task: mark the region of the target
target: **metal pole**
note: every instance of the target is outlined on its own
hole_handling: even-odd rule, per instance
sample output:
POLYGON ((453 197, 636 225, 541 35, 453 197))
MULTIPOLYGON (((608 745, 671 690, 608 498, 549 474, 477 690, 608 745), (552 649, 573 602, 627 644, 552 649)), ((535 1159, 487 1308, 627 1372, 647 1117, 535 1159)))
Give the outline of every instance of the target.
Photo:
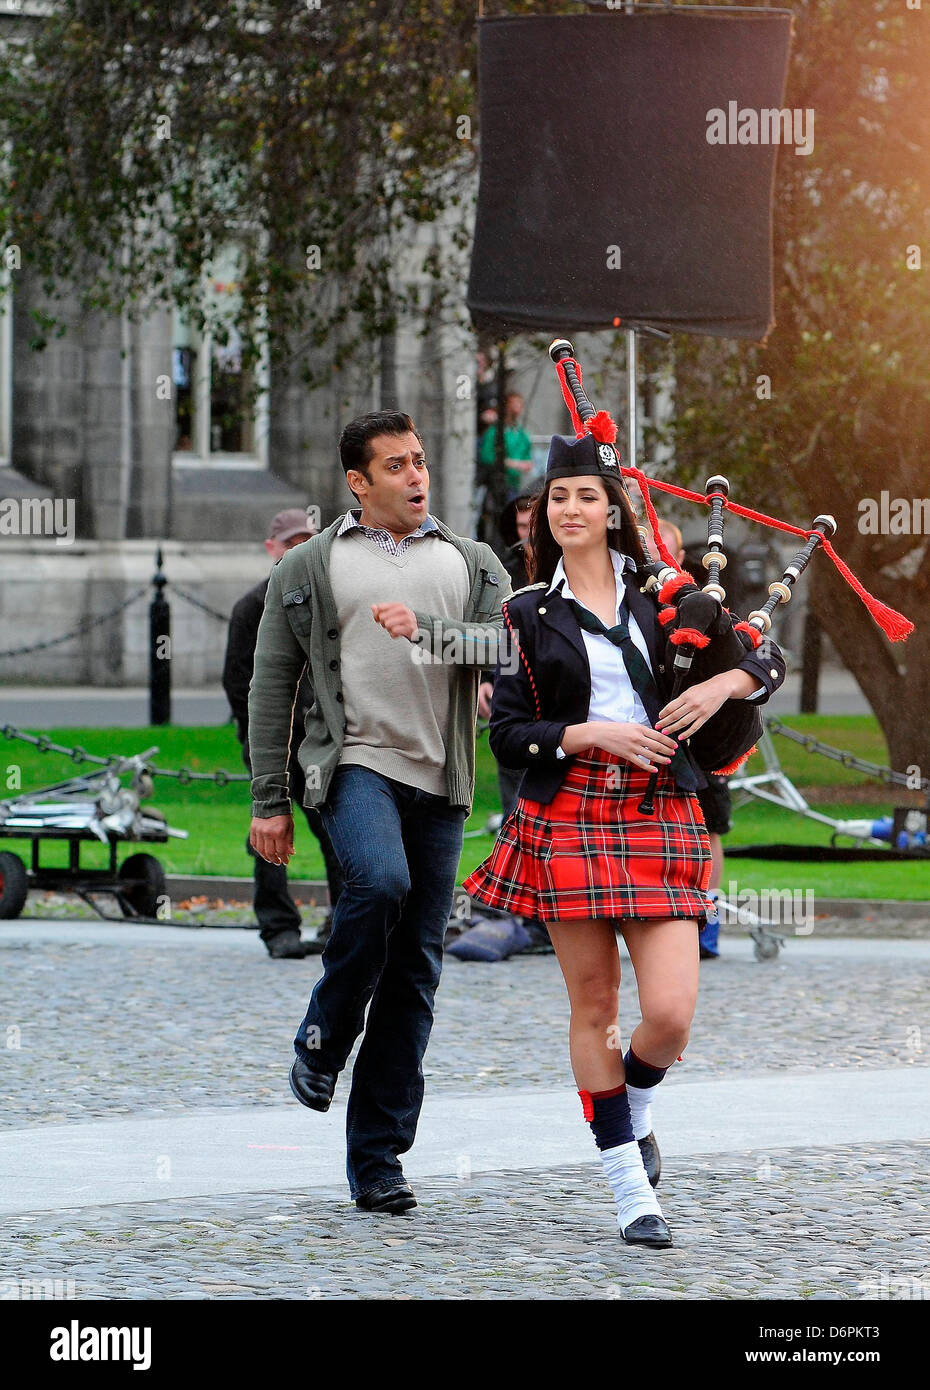
POLYGON ((628 417, 627 466, 633 467, 637 466, 637 354, 635 329, 626 329, 627 355, 628 417))
POLYGON ((164 595, 167 579, 163 572, 163 557, 160 545, 156 553, 156 571, 153 577, 155 593, 149 607, 150 645, 150 725, 171 724, 170 628, 170 606, 164 595))
POLYGON ((501 543, 498 527, 501 513, 507 504, 509 489, 506 470, 505 407, 507 374, 506 355, 507 339, 498 341, 497 378, 496 384, 498 419, 494 427, 494 462, 490 469, 485 508, 485 524, 482 538, 494 548, 499 548, 501 543))

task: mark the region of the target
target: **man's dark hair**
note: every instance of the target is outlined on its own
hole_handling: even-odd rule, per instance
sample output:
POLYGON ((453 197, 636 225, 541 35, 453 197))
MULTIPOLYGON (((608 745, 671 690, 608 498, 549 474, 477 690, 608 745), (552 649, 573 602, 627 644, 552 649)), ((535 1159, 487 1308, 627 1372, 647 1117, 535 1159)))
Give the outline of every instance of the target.
POLYGON ((412 432, 422 445, 422 440, 411 419, 407 414, 397 411, 381 411, 367 414, 348 423, 342 433, 339 445, 340 458, 345 472, 354 469, 362 472, 367 481, 371 482, 367 467, 371 457, 370 441, 376 437, 384 435, 398 436, 412 432))

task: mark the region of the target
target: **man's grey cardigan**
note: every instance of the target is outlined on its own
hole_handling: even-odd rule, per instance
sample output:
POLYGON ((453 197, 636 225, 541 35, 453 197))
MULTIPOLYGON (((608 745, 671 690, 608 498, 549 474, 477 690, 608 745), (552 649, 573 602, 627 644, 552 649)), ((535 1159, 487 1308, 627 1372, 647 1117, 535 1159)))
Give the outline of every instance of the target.
MULTIPOLYGON (((291 812, 287 773, 291 719, 298 682, 306 665, 314 696, 298 755, 306 780, 305 804, 316 806, 325 802, 343 745, 345 720, 341 683, 340 630, 329 575, 330 550, 344 518, 339 518, 318 535, 288 551, 272 568, 259 629, 248 705, 254 817, 266 818, 291 812)), ((451 682, 446 748, 446 779, 450 804, 470 808, 474 792, 475 726, 478 683, 482 669, 493 668, 497 659, 497 640, 502 626, 501 601, 511 594, 510 576, 489 546, 455 534, 437 520, 442 537, 462 553, 469 571, 469 595, 462 623, 416 611, 418 641, 424 650, 456 666, 456 678, 451 682)))

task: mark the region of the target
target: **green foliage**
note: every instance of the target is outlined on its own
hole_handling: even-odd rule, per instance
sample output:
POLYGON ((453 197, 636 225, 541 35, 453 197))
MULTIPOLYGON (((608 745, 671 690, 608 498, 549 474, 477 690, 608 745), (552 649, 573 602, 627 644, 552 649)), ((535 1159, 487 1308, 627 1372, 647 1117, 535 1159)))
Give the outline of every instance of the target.
POLYGON ((246 367, 254 364, 261 347, 257 316, 266 311, 272 359, 325 348, 338 365, 366 341, 387 332, 407 301, 407 285, 391 272, 414 227, 451 211, 462 217, 462 182, 474 167, 474 141, 463 136, 459 118, 473 109, 473 5, 442 0, 309 5, 306 0, 242 0, 220 7, 207 0, 167 6, 138 1, 63 0, 42 23, 22 26, 20 42, 8 46, 0 75, 0 122, 9 145, 0 199, 0 238, 18 246, 50 296, 34 345, 60 326, 55 303, 76 287, 84 309, 111 311, 125 304, 137 311, 173 300, 222 341, 230 323, 213 318, 203 276, 212 256, 233 237, 243 248, 235 325, 245 344, 246 367))
POLYGON ((795 30, 785 107, 815 112, 815 144, 809 157, 784 147, 778 154, 774 212, 775 325, 765 345, 678 338, 673 346, 679 410, 674 429, 677 478, 700 483, 719 470, 731 478, 733 500, 806 526, 821 511, 836 516, 836 548, 871 591, 918 623, 906 646, 891 648, 866 611, 821 555, 804 578, 814 610, 879 717, 896 766, 930 764, 930 735, 925 713, 930 695, 930 647, 925 622, 930 586, 927 537, 921 534, 868 534, 860 504, 886 493, 910 502, 927 494, 926 440, 930 431, 930 380, 927 373, 930 306, 930 109, 926 88, 930 43, 926 14, 895 0, 805 0, 793 6, 795 30), (771 378, 771 399, 757 383, 761 375, 771 378))

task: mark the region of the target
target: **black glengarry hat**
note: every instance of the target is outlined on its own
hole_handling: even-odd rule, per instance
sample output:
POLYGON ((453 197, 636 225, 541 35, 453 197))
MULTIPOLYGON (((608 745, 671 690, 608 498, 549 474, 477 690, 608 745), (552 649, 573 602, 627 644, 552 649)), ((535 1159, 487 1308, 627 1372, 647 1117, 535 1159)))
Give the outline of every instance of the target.
POLYGON ((590 432, 578 438, 571 438, 557 435, 552 437, 547 461, 546 478, 550 479, 592 475, 612 476, 623 485, 618 456, 612 443, 599 443, 590 432))

